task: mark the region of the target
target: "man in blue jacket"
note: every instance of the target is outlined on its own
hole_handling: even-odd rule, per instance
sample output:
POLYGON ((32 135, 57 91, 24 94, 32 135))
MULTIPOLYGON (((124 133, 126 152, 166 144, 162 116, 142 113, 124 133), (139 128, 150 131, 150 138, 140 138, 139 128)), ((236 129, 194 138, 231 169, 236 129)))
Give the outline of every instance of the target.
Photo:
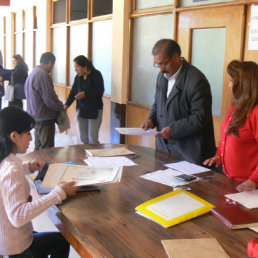
POLYGON ((152 52, 154 59, 154 66, 159 68, 160 72, 157 78, 155 100, 152 106, 148 119, 142 123, 141 127, 145 130, 156 127, 158 132, 156 139, 156 149, 169 153, 174 154, 181 158, 201 165, 203 161, 215 153, 215 145, 213 125, 211 106, 212 102, 210 87, 209 83, 204 75, 195 67, 190 64, 183 58, 181 58, 181 51, 180 47, 176 41, 168 39, 160 39, 154 46, 152 52))

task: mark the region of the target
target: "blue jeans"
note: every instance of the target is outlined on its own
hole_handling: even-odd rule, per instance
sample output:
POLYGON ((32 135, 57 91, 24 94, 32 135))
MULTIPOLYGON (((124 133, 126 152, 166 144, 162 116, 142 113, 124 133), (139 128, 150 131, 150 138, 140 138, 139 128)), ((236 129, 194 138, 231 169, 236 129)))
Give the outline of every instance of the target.
POLYGON ((9 258, 47 258, 49 254, 51 258, 68 258, 69 254, 70 246, 69 244, 60 232, 43 232, 41 233, 33 233, 33 237, 34 237, 33 241, 30 247, 23 252, 23 253, 15 255, 10 255, 9 258))

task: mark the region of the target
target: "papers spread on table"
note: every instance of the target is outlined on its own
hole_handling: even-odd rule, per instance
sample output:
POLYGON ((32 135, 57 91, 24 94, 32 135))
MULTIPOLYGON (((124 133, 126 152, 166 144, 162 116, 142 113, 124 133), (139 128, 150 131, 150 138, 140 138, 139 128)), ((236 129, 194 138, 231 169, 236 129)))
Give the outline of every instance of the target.
POLYGON ((76 181, 76 185, 80 186, 87 185, 92 185, 110 183, 119 182, 121 179, 122 171, 122 167, 92 167, 77 165, 66 164, 60 163, 53 163, 55 164, 50 164, 46 174, 42 183, 42 187, 47 188, 52 188, 63 183, 71 181, 76 181))
POLYGON ((225 195, 225 197, 226 197, 250 209, 254 208, 258 208, 258 190, 254 190, 254 191, 243 192, 230 194, 225 195))
POLYGON ((152 220, 160 224, 166 228, 180 223, 209 212, 214 206, 206 201, 191 193, 187 192, 183 190, 176 190, 148 201, 140 205, 135 208, 138 212, 139 215, 143 214, 152 220))
POLYGON ((194 164, 187 161, 183 161, 179 162, 172 163, 166 164, 163 165, 169 168, 169 169, 164 170, 160 170, 143 175, 141 177, 145 179, 153 181, 159 183, 171 186, 172 187, 180 186, 188 184, 191 182, 195 182, 200 180, 201 178, 197 177, 195 180, 188 182, 183 181, 175 178, 174 177, 179 175, 186 174, 190 175, 204 172, 209 170, 207 168, 197 165, 194 164))
POLYGON ((153 129, 149 129, 145 131, 143 128, 115 128, 120 134, 131 135, 135 135, 150 136, 158 134, 158 132, 157 131, 153 129))
POLYGON ((134 154, 136 153, 132 151, 131 151, 125 147, 116 147, 112 148, 96 149, 87 149, 85 150, 88 155, 88 156, 99 157, 117 156, 127 155, 134 154))
POLYGON ((95 166, 95 167, 99 166, 103 167, 108 166, 133 166, 137 165, 137 164, 133 162, 133 161, 126 157, 117 156, 115 157, 89 157, 83 161, 90 166, 95 166))
POLYGON ((229 258, 229 257, 219 243, 215 238, 203 238, 201 239, 176 239, 162 240, 162 243, 164 247, 169 258, 208 258, 206 257, 213 258, 229 258))
MULTIPOLYGON (((171 169, 168 169, 164 170, 159 170, 155 172, 144 174, 146 175, 139 176, 145 179, 149 180, 166 185, 173 187, 185 185, 190 183, 190 182, 186 182, 175 178, 175 176, 182 175, 182 173, 178 171, 171 169)), ((197 181, 200 179, 196 178, 196 180, 190 181, 193 182, 197 181)))
POLYGON ((168 164, 164 164, 164 166, 168 167, 175 170, 179 171, 185 174, 193 174, 205 172, 210 170, 209 169, 195 164, 191 163, 187 161, 180 161, 182 162, 177 162, 168 164))

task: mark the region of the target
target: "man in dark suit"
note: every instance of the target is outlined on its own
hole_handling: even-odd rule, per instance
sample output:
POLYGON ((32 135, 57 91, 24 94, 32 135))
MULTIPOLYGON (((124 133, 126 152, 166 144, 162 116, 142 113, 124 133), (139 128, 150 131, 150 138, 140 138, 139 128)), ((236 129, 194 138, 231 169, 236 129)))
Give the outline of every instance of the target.
POLYGON ((148 119, 142 123, 141 127, 145 130, 156 127, 158 132, 156 139, 156 148, 165 152, 174 154, 181 158, 201 165, 203 161, 215 153, 215 145, 213 125, 211 106, 212 102, 211 92, 209 83, 204 75, 195 67, 188 63, 185 59, 181 58, 181 51, 180 47, 176 41, 168 39, 162 39, 155 44, 152 51, 154 58, 154 66, 159 68, 160 72, 157 78, 155 100, 152 106, 148 119))

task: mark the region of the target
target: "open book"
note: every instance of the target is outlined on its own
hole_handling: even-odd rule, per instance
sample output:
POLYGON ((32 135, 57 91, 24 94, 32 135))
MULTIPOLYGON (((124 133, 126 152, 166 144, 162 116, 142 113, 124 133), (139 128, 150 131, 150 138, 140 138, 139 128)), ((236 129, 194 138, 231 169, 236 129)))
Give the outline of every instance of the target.
POLYGON ((71 181, 76 181, 76 186, 94 185, 101 184, 119 182, 121 179, 122 171, 122 167, 92 167, 79 165, 75 165, 60 163, 53 163, 55 164, 50 164, 46 174, 42 183, 42 188, 52 188, 63 183, 71 181))

